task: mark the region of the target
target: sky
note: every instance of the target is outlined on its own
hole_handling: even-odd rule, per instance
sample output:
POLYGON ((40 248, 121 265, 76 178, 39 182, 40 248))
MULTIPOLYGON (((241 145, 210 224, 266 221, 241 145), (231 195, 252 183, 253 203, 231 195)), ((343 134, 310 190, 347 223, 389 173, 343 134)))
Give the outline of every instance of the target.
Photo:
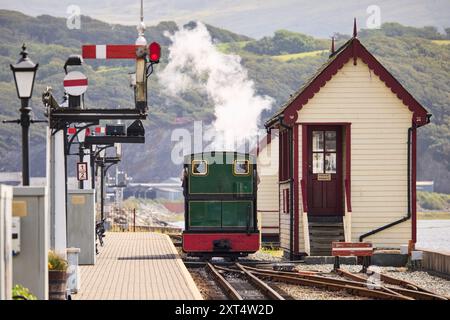
MULTIPOLYGON (((441 31, 445 27, 450 27, 450 0, 319 0, 166 0, 162 1, 144 0, 145 21, 147 25, 154 25, 161 21, 173 20, 182 23, 194 20, 198 20, 242 34, 257 38, 267 35, 271 35, 275 30, 284 29, 301 32, 321 37, 327 37, 336 32, 351 34, 353 16, 358 18, 360 28, 364 28, 370 16, 366 11, 371 4, 379 7, 381 23, 395 21, 405 25, 418 26, 432 25, 438 27, 441 31)), ((76 5, 80 8, 81 14, 86 15, 111 23, 135 25, 139 16, 140 0, 42 0, 0 0, 0 9, 17 10, 32 16, 44 14, 62 17, 68 17, 67 9, 71 5, 76 5)))

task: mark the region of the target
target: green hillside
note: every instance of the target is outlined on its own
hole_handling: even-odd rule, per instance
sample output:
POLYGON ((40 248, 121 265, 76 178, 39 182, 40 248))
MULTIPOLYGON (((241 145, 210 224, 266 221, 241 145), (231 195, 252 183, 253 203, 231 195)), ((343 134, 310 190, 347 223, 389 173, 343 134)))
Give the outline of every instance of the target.
MULTIPOLYGON (((383 25, 382 29, 373 31, 363 30, 359 33, 361 40, 369 49, 433 115, 432 124, 419 130, 419 156, 418 179, 435 180, 436 191, 450 193, 450 127, 449 95, 450 89, 450 46, 445 44, 450 39, 449 34, 441 35, 432 27, 418 29, 392 23, 383 25)), ((62 97, 63 64, 69 54, 80 53, 82 44, 93 43, 129 43, 136 38, 135 26, 112 25, 82 16, 82 30, 68 30, 65 19, 47 16, 29 17, 17 12, 0 11, 0 115, 1 119, 16 117, 19 103, 16 96, 9 64, 17 60, 22 40, 27 43, 31 58, 40 64, 32 105, 36 117, 42 117, 41 91, 48 85, 53 86, 56 96, 62 97)), ((276 101, 273 110, 263 113, 263 121, 273 112, 326 61, 329 41, 287 31, 276 32, 274 36, 257 40, 214 27, 207 26, 220 51, 239 54, 250 78, 254 80, 258 93, 273 97, 276 101)), ((147 141, 145 147, 134 145, 125 146, 123 166, 136 181, 141 181, 178 176, 180 168, 172 164, 170 157, 172 146, 170 139, 172 129, 178 126, 175 119, 183 117, 186 127, 192 129, 191 119, 213 120, 213 108, 207 98, 194 90, 173 98, 168 96, 152 75, 149 85, 149 98, 151 106, 149 120, 145 122, 147 141)), ((110 107, 132 107, 132 92, 128 85, 127 73, 133 70, 133 62, 119 61, 86 61, 83 71, 88 75, 90 86, 86 95, 87 106, 110 107)), ((20 170, 20 126, 0 124, 0 171, 11 171, 20 170)), ((44 126, 36 124, 32 128, 32 174, 43 175, 45 169, 44 126)), ((151 41, 159 41, 163 46, 163 55, 167 58, 167 50, 170 40, 163 35, 164 31, 178 30, 174 22, 163 22, 146 30, 146 38, 151 41)), ((337 47, 349 36, 337 35, 337 47)), ((156 73, 164 68, 166 62, 165 58, 155 69, 156 73)))

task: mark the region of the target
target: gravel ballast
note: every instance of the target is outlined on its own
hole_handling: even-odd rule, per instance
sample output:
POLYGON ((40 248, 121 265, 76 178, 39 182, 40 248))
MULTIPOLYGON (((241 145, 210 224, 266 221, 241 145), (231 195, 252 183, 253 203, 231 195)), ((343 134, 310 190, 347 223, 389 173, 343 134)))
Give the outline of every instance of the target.
MULTIPOLYGON (((430 291, 447 297, 450 296, 450 281, 442 278, 431 275, 429 273, 422 271, 408 271, 407 268, 383 267, 371 266, 368 270, 376 271, 401 280, 407 281, 430 291)), ((316 271, 324 273, 330 273, 333 269, 333 264, 310 265, 300 264, 295 268, 299 270, 316 271)), ((359 272, 361 269, 361 265, 341 265, 341 269, 355 273, 359 272)))

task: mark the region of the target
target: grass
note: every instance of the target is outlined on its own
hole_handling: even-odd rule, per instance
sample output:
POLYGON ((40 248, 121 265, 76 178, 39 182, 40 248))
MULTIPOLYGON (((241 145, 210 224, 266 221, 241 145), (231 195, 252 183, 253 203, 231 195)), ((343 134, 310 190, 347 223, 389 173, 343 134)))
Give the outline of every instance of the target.
POLYGON ((217 48, 220 52, 225 53, 229 53, 231 52, 233 48, 240 49, 242 49, 246 44, 250 42, 251 41, 241 41, 237 42, 221 43, 220 43, 216 45, 217 48))
POLYGON ((319 55, 325 52, 329 52, 329 50, 318 50, 314 51, 306 52, 299 53, 289 54, 274 56, 272 58, 278 61, 285 62, 291 60, 301 59, 306 57, 310 57, 319 55))
POLYGON ((421 208, 432 211, 439 211, 448 212, 450 208, 450 194, 445 194, 433 192, 427 192, 419 191, 417 194, 418 201, 421 208))
POLYGON ((96 71, 96 73, 105 73, 118 71, 122 71, 128 69, 125 67, 110 67, 100 66, 96 71))
POLYGON ((283 255, 283 250, 279 249, 271 248, 262 247, 260 251, 263 253, 268 254, 272 256, 277 258, 281 258, 283 255))
POLYGON ((439 45, 450 45, 450 40, 432 40, 433 43, 439 45))
POLYGON ((418 219, 421 220, 450 220, 450 212, 434 211, 429 211, 427 212, 418 212, 418 219))

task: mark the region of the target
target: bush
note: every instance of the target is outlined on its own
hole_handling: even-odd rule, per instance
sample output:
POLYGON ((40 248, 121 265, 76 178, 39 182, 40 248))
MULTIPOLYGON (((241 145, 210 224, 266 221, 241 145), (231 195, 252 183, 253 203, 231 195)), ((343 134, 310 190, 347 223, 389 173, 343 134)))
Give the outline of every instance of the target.
POLYGON ((29 292, 29 289, 24 287, 20 285, 16 285, 13 287, 12 294, 13 300, 37 300, 36 296, 29 292))
POLYGON ((420 207, 430 210, 444 210, 450 207, 450 195, 446 194, 426 192, 418 192, 417 195, 420 207))

